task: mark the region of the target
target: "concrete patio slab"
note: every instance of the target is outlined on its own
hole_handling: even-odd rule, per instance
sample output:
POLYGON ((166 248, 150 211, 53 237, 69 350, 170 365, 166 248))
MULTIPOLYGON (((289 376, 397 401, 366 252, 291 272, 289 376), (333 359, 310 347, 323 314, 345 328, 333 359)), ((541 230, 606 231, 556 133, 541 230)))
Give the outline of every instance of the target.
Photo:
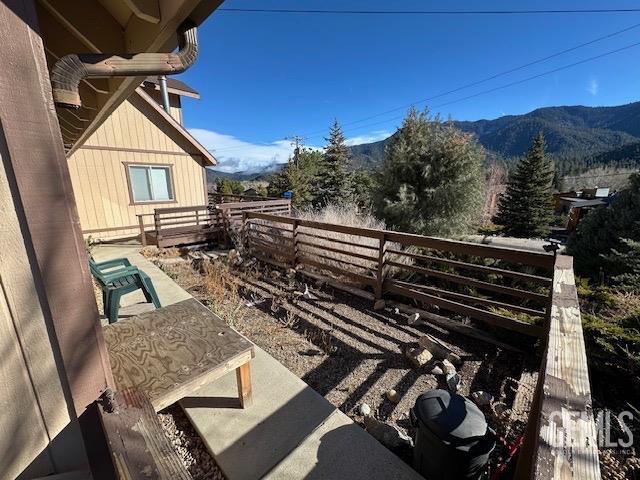
MULTIPOLYGON (((189 397, 182 399, 179 403, 215 460, 229 480, 274 479, 330 479, 347 478, 352 480, 421 479, 419 475, 300 379, 260 348, 256 347, 256 356, 252 361, 253 405, 246 409, 240 408, 235 373, 231 373, 205 386, 189 397)), ((92 253, 97 262, 125 256, 151 277, 162 305, 166 306, 192 297, 160 269, 139 253, 140 245, 106 245, 95 246, 92 253)), ((150 308, 140 291, 123 297, 120 317, 133 315, 150 308)))
POLYGON ((421 477, 325 399, 264 351, 256 346, 256 356, 252 362, 253 404, 249 409, 241 409, 237 400, 235 375, 228 375, 204 387, 191 397, 183 399, 180 403, 190 421, 229 480, 269 478, 290 478, 417 479, 421 477))

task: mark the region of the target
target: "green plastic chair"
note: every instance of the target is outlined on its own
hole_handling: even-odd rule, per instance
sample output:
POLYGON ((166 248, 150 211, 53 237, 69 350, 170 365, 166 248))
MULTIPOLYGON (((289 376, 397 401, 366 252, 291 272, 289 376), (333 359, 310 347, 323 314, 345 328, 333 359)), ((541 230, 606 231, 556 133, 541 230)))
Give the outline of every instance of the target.
POLYGON ((127 258, 120 258, 102 262, 97 262, 90 256, 89 263, 91 272, 101 287, 104 307, 103 313, 108 319, 110 324, 117 322, 120 302, 122 296, 135 291, 141 288, 147 302, 153 303, 156 308, 160 308, 161 305, 152 282, 148 275, 131 264, 127 258))

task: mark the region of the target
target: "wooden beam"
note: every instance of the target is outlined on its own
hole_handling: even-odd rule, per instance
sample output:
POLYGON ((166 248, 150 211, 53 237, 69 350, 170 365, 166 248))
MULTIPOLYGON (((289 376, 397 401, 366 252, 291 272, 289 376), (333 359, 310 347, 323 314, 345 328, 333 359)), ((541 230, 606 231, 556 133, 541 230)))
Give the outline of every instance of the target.
POLYGON ((598 451, 598 438, 593 412, 585 346, 574 275, 572 257, 561 255, 556 257, 547 345, 539 377, 535 408, 530 414, 526 440, 523 447, 522 462, 517 463, 516 478, 534 478, 542 480, 566 480, 570 479, 597 480, 601 478, 598 451))
POLYGON ((429 277, 439 278, 452 283, 469 286, 482 290, 495 292, 501 294, 535 301, 546 305, 548 302, 548 297, 545 295, 511 287, 508 287, 479 280, 469 277, 462 276, 458 274, 450 273, 418 266, 414 265, 407 265, 392 261, 388 261, 386 264, 400 269, 404 269, 423 274, 429 277))
POLYGON ((403 287, 392 281, 386 280, 384 283, 384 291, 400 295, 437 306, 446 310, 480 320, 490 325, 496 326, 520 333, 537 337, 542 335, 543 329, 537 325, 530 324, 474 307, 456 302, 432 295, 413 289, 403 287))
POLYGON ((427 324, 432 323, 439 327, 494 345, 505 350, 522 353, 522 350, 500 341, 490 334, 479 329, 462 323, 458 321, 413 307, 408 306, 402 303, 386 300, 387 305, 396 308, 402 312, 410 314, 419 313, 421 318, 427 324))
POLYGON ((158 0, 123 0, 132 11, 134 15, 142 20, 155 24, 160 23, 160 9, 158 4, 158 0))
POLYGON ((482 305, 497 308, 501 308, 527 314, 536 317, 544 317, 545 312, 541 310, 536 310, 520 306, 483 298, 473 296, 445 290, 429 286, 409 283, 395 280, 394 283, 409 288, 416 289, 455 300, 468 303, 472 305, 482 305))
POLYGON ((4 100, 0 103, 0 117, 9 153, 3 161, 11 167, 16 186, 14 198, 23 215, 23 236, 32 251, 32 269, 44 291, 39 301, 46 304, 48 324, 58 344, 61 357, 59 372, 67 384, 77 415, 81 415, 85 410, 112 382, 111 370, 104 342, 88 266, 88 262, 60 131, 53 104, 49 82, 45 55, 33 2, 16 1, 2 2, 13 16, 22 15, 20 24, 7 29, 0 29, 0 40, 7 48, 0 49, 0 91, 4 100), (40 179, 43 171, 47 172, 47 182, 40 179))
POLYGON ((100 473, 111 478, 134 480, 160 479, 165 480, 189 480, 193 478, 186 468, 174 447, 165 434, 158 418, 147 396, 139 389, 132 387, 115 393, 113 405, 98 405, 98 412, 104 431, 105 438, 112 465, 105 465, 100 473))
MULTIPOLYGON (((64 0, 38 0, 39 4, 47 10, 59 23, 63 27, 80 42, 79 48, 75 53, 89 52, 94 53, 120 53, 126 51, 123 39, 123 30, 121 26, 101 4, 98 0, 83 0, 79 2, 71 2, 64 0)), ((47 43, 54 38, 50 36, 45 39, 47 43)), ((59 36, 64 32, 58 32, 59 36)))
POLYGON ((420 260, 446 265, 465 270, 479 271, 485 273, 498 275, 512 278, 526 282, 538 284, 545 286, 550 286, 552 282, 551 278, 518 272, 510 270, 465 262, 415 253, 393 249, 388 249, 386 253, 401 255, 420 260))

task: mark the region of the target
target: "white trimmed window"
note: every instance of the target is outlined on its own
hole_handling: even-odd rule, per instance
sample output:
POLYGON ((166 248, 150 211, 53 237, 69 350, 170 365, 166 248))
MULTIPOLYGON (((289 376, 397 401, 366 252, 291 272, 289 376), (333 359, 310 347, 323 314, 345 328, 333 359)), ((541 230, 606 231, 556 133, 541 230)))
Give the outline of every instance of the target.
POLYGON ((134 165, 128 165, 129 179, 132 198, 134 203, 172 201, 174 200, 172 185, 171 171, 170 167, 166 166, 134 165))

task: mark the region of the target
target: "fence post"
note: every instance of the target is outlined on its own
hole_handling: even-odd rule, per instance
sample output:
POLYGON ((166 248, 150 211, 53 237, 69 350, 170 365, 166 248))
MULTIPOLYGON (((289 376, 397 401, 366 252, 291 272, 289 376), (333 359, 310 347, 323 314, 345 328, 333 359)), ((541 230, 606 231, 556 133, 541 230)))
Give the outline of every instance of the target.
POLYGON ((381 300, 383 296, 384 270, 384 260, 386 241, 386 235, 384 231, 380 231, 379 234, 379 240, 378 259, 376 279, 375 296, 375 300, 381 300))
POLYGON ((141 243, 143 247, 147 247, 146 234, 144 230, 144 218, 143 214, 139 214, 136 216, 138 216, 140 232, 141 243))
POLYGON ((297 241, 297 230, 299 222, 298 218, 294 218, 293 221, 292 228, 293 250, 293 268, 295 269, 297 265, 298 250, 297 241))
POLYGON ((242 223, 240 231, 241 241, 242 248, 248 251, 247 225, 248 215, 246 211, 242 211, 242 223))
POLYGON ((157 211, 158 210, 154 210, 154 224, 156 232, 156 242, 158 247, 160 247, 161 234, 161 230, 160 217, 157 211))

